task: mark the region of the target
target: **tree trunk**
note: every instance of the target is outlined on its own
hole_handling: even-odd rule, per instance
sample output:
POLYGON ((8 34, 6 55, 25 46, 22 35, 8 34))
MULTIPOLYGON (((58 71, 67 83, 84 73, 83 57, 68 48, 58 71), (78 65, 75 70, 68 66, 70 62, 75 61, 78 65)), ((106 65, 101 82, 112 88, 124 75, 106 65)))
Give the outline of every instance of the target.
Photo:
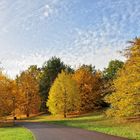
POLYGON ((64 111, 64 118, 66 118, 66 113, 64 111))
POLYGON ((64 100, 64 118, 66 118, 67 107, 66 106, 66 91, 65 89, 64 100))
POLYGON ((29 111, 27 111, 26 116, 27 117, 31 116, 29 115, 29 111))

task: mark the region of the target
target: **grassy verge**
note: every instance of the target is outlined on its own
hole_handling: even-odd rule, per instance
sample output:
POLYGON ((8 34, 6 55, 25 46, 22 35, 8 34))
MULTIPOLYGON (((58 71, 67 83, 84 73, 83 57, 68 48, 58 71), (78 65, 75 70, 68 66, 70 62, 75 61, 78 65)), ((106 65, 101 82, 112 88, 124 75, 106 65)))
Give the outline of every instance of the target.
POLYGON ((20 127, 7 127, 3 128, 0 128, 0 140, 34 140, 34 138, 31 132, 24 128, 20 127))
POLYGON ((140 140, 140 121, 135 121, 131 122, 125 121, 119 121, 111 119, 107 119, 105 116, 100 113, 95 113, 97 114, 90 114, 83 116, 81 116, 73 118, 67 118, 65 119, 60 116, 50 116, 44 115, 36 117, 30 118, 30 121, 45 122, 54 124, 58 124, 68 126, 76 127, 89 130, 94 130, 96 131, 105 133, 118 136, 125 137, 127 138, 140 140))

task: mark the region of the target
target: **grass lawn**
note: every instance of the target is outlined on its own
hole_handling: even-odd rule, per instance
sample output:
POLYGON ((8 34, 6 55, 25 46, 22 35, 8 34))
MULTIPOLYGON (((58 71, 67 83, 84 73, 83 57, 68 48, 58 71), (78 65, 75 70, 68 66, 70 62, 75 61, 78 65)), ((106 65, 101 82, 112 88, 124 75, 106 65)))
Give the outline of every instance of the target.
POLYGON ((89 114, 73 118, 67 118, 65 119, 60 116, 51 116, 43 115, 36 117, 30 118, 30 121, 45 122, 54 124, 58 124, 68 126, 76 127, 85 129, 90 130, 94 130, 100 132, 101 132, 118 136, 125 137, 127 138, 140 140, 140 121, 132 121, 134 122, 126 121, 119 121, 111 119, 107 119, 105 116, 100 113, 91 113, 93 114, 89 114))
POLYGON ((0 128, 0 140, 34 140, 34 138, 31 132, 28 130, 22 127, 7 127, 3 128, 0 128))

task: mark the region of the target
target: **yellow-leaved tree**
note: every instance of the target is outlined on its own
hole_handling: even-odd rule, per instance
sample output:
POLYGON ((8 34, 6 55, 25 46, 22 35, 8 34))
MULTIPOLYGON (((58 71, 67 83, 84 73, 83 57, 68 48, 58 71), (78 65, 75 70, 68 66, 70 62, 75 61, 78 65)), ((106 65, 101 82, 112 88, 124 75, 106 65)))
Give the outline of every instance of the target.
POLYGON ((76 82, 73 80, 71 74, 65 73, 67 72, 62 71, 58 76, 54 82, 50 90, 48 99, 47 104, 48 107, 50 112, 55 115, 56 114, 63 114, 65 118, 67 114, 67 113, 72 112, 76 110, 78 110, 79 102, 79 94, 76 82))
POLYGON ((125 50, 125 54, 127 58, 127 60, 124 66, 118 73, 117 77, 114 81, 113 83, 114 83, 115 92, 109 96, 106 97, 106 101, 111 104, 111 106, 107 113, 108 116, 116 116, 120 117, 140 115, 140 39, 138 38, 136 38, 132 43, 131 41, 131 46, 127 49, 125 50))

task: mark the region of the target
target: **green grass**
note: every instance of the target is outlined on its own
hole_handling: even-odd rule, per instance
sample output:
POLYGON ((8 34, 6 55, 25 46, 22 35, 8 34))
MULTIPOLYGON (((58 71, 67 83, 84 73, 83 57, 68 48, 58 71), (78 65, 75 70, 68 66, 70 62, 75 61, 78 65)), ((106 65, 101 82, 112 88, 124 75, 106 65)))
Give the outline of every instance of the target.
POLYGON ((4 128, 0 128, 0 140, 34 140, 34 137, 30 131, 22 127, 6 127, 4 128))
POLYGON ((72 118, 67 118, 65 119, 60 116, 50 116, 44 115, 36 117, 30 118, 30 121, 45 122, 49 123, 62 125, 76 127, 89 130, 94 130, 96 131, 105 133, 118 136, 125 137, 127 138, 140 140, 140 121, 131 122, 125 121, 119 121, 111 119, 106 118, 105 116, 100 113, 93 113, 88 115, 72 118))

